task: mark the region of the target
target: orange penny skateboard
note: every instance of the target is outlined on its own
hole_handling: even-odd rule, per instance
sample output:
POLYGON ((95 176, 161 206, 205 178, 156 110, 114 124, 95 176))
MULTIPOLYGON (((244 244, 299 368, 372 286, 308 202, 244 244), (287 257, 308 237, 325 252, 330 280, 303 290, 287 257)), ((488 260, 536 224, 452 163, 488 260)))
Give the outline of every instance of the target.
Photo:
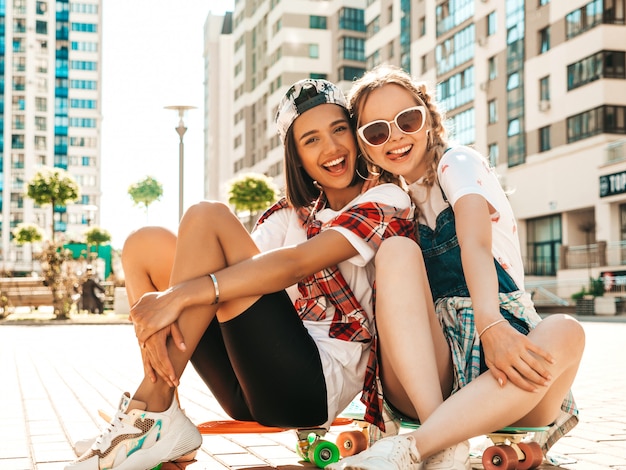
MULTIPOLYGON (((336 462, 342 457, 353 455, 367 448, 368 440, 365 427, 360 431, 345 431, 340 433, 335 443, 324 439, 328 429, 321 427, 313 427, 309 428, 295 428, 298 440, 296 451, 303 460, 314 464, 319 468, 323 468, 332 463, 336 462)), ((268 427, 256 422, 252 422, 232 420, 220 420, 201 423, 197 426, 201 434, 205 435, 216 434, 276 433, 294 429, 287 427, 268 427)), ((331 426, 345 426, 356 422, 353 418, 340 416, 334 420, 331 426)))

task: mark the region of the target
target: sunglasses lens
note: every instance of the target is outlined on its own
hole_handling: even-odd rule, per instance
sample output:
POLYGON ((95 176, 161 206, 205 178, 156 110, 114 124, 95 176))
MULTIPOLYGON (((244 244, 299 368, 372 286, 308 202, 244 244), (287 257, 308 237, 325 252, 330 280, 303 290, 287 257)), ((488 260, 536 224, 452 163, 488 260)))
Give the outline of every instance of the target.
POLYGON ((398 126, 403 132, 408 133, 412 133, 416 132, 422 128, 423 122, 423 116, 421 112, 417 109, 412 109, 404 112, 399 115, 396 120, 398 126))
POLYGON ((368 143, 375 146, 383 144, 389 137, 390 132, 389 125, 385 122, 374 122, 367 126, 363 130, 363 136, 368 143))

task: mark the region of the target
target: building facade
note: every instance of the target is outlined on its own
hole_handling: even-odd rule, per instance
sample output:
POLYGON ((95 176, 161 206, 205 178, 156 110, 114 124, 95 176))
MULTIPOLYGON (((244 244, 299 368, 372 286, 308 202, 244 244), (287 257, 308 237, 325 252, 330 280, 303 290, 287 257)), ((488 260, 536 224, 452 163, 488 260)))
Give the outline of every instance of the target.
POLYGON ((101 113, 102 17, 100 0, 73 2, 66 0, 0 0, 0 52, 1 96, 0 117, 2 124, 2 139, 0 143, 0 171, 1 249, 2 269, 24 271, 29 270, 31 250, 21 248, 12 243, 11 230, 22 222, 37 223, 50 239, 53 223, 57 239, 80 238, 87 225, 98 222, 98 208, 100 196, 100 135, 101 113), (25 194, 28 182, 42 167, 57 167, 68 171, 80 187, 80 198, 75 204, 55 208, 54 216, 51 207, 37 207, 25 194))
POLYGON ((352 76, 340 73, 349 66, 357 77, 360 69, 384 63, 396 64, 430 85, 447 117, 447 126, 454 142, 475 147, 496 167, 519 221, 519 231, 527 274, 527 287, 547 297, 567 299, 591 278, 604 277, 607 290, 616 294, 626 291, 626 50, 625 0, 415 0, 318 1, 236 0, 234 13, 233 126, 231 153, 232 172, 255 171, 282 178, 281 149, 272 124, 276 104, 290 83, 305 76, 323 76, 348 90, 352 76), (353 29, 342 30, 348 10, 364 23, 353 29), (355 44, 357 62, 347 62, 345 51, 355 44))

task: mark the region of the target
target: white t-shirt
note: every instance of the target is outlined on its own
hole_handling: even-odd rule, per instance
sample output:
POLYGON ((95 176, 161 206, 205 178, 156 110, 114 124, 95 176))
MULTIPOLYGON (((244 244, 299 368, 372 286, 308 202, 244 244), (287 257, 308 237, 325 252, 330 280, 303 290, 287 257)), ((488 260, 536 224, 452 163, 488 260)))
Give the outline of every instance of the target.
MULTIPOLYGON (((361 392, 370 348, 370 344, 340 340, 329 336, 329 331, 335 307, 329 304, 325 321, 303 321, 305 326, 318 346, 326 381, 329 423, 361 392)), ((373 324, 372 299, 372 287, 375 275, 373 260, 376 252, 358 235, 343 227, 332 226, 328 230, 335 230, 342 234, 357 250, 359 254, 337 265, 339 269, 357 299, 367 314, 371 324, 373 324)), ((252 234, 253 239, 262 252, 282 247, 295 245, 307 241, 306 233, 295 210, 285 209, 276 212, 268 217, 252 234)), ((411 204, 409 196, 398 186, 391 184, 384 184, 375 187, 358 196, 338 212, 327 207, 316 214, 316 219, 325 222, 334 218, 344 210, 356 204, 371 202, 392 206, 401 209, 409 208, 411 204)), ((300 296, 296 284, 285 289, 294 303, 300 296)))
MULTIPOLYGON (((437 170, 437 177, 442 190, 453 209, 458 199, 468 194, 477 194, 485 198, 490 206, 492 226, 492 252, 494 257, 513 279, 519 289, 524 289, 524 274, 516 220, 506 194, 502 188, 497 176, 484 157, 470 147, 458 146, 447 151, 440 160, 437 170)), ((420 222, 434 229, 437 215, 448 206, 436 184, 431 188, 425 187, 419 180, 409 186, 412 198, 421 211, 420 222)))

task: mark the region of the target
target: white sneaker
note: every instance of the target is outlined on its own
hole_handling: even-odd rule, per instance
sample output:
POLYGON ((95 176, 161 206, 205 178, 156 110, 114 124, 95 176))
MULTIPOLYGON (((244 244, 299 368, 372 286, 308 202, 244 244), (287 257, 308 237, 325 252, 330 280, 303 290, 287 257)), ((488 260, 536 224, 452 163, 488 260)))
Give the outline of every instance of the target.
POLYGON ((410 435, 403 434, 382 439, 378 441, 370 448, 354 456, 345 458, 324 468, 328 470, 421 470, 420 456, 417 450, 414 438, 410 435))
POLYGON ((149 470, 161 463, 174 460, 199 448, 202 443, 202 437, 197 428, 185 415, 179 407, 178 401, 174 398, 169 409, 159 413, 150 412, 135 408, 126 413, 130 406, 142 407, 140 402, 131 401, 128 394, 123 394, 118 411, 101 436, 97 438, 92 447, 73 463, 65 467, 66 470, 99 470, 105 468, 113 470, 149 470))
POLYGON ((469 441, 465 441, 443 450, 429 457, 424 463, 424 470, 471 470, 469 452, 470 454, 470 448, 469 441))

